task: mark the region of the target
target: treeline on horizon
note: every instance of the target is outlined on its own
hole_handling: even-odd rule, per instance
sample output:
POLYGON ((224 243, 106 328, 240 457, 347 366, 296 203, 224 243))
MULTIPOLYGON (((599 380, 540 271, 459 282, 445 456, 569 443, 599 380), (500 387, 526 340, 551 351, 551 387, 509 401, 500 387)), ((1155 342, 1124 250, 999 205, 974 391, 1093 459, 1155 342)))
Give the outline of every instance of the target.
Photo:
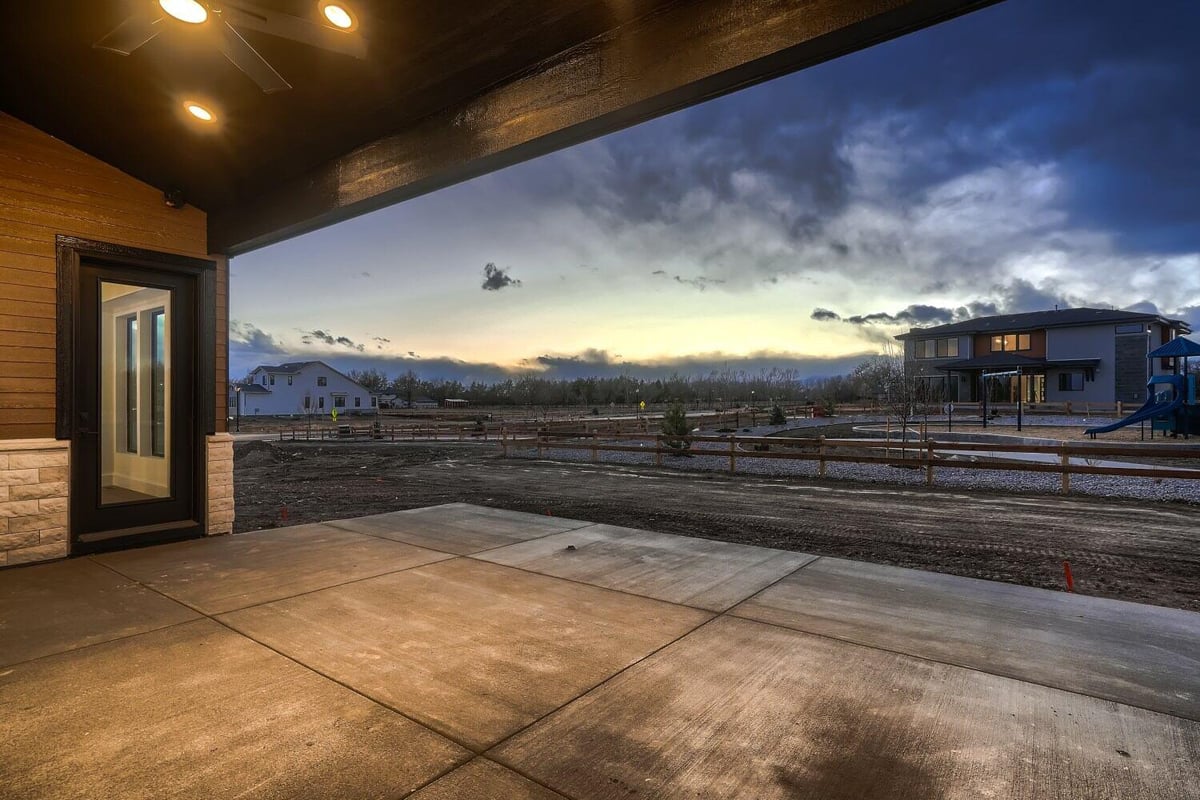
POLYGON ((378 369, 350 370, 349 376, 372 392, 395 395, 401 401, 463 399, 474 405, 599 406, 636 404, 641 401, 654 405, 679 401, 687 404, 732 405, 783 403, 844 403, 861 399, 869 391, 866 382, 852 375, 802 378, 794 369, 774 369, 751 373, 743 371, 716 371, 700 376, 672 375, 665 379, 649 379, 630 376, 571 378, 548 378, 531 374, 489 383, 476 381, 465 384, 456 380, 426 379, 411 370, 393 378, 378 369))

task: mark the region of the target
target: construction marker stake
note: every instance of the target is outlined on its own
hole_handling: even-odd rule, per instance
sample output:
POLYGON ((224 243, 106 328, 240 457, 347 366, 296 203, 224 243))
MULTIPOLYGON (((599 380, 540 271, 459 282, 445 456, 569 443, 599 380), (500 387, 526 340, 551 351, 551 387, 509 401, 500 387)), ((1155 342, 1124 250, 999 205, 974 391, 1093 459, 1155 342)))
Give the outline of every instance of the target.
POLYGON ((288 510, 286 506, 281 506, 281 518, 284 522, 288 520, 288 510))
POLYGON ((1074 592, 1074 585, 1073 578, 1069 562, 1063 560, 1063 566, 1067 590, 1069 592, 1074 592))

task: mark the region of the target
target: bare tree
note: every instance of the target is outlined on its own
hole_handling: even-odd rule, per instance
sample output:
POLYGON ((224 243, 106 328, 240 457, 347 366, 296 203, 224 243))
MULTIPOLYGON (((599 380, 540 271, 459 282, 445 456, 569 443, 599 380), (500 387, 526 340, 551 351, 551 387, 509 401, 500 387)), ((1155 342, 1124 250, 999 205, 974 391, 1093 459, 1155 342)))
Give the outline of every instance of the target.
POLYGON ((857 366, 853 376, 862 382, 867 392, 875 397, 888 414, 897 418, 901 427, 902 451, 906 444, 909 422, 923 412, 927 400, 924 381, 906 370, 903 356, 896 352, 872 357, 857 366))

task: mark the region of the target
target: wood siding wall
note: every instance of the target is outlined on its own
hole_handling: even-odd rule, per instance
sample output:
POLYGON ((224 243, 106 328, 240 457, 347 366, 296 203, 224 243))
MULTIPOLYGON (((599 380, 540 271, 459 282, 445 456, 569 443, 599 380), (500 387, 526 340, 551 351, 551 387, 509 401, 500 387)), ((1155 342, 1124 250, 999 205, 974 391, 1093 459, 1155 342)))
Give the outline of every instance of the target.
MULTIPOLYGON (((165 205, 160 191, 6 114, 0 113, 0 439, 53 438, 55 413, 56 235, 63 234, 116 244, 207 258, 206 214, 194 208, 172 209, 165 205)), ((216 366, 217 431, 225 431, 228 310, 228 260, 219 258, 217 279, 216 366)))

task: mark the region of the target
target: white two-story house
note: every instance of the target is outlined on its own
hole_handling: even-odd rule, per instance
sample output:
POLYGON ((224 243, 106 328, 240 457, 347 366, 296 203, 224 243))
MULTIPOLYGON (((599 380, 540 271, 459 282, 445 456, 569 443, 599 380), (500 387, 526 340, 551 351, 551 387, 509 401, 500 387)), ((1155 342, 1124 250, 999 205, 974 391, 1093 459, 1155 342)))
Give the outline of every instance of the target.
POLYGON ((281 364, 276 366, 263 365, 253 369, 246 383, 231 383, 229 393, 229 416, 304 416, 308 415, 329 416, 335 408, 339 415, 375 414, 378 403, 378 397, 342 373, 321 361, 306 361, 281 364))

